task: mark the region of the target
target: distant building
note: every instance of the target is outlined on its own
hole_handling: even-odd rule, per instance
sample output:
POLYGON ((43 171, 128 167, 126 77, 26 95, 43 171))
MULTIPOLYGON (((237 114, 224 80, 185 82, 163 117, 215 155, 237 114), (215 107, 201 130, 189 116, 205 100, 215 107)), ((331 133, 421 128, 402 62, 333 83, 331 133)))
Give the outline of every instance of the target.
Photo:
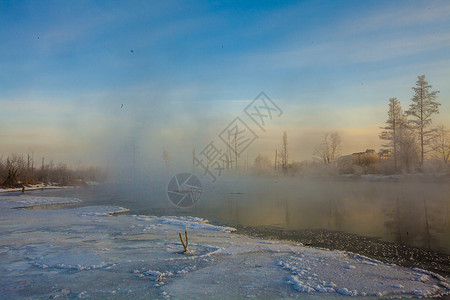
POLYGON ((365 153, 363 152, 359 152, 355 153, 352 153, 351 157, 352 159, 352 163, 355 164, 359 164, 359 163, 361 159, 361 156, 365 153))
POLYGON ((352 159, 352 164, 359 165, 368 165, 375 162, 378 158, 378 156, 374 149, 368 149, 364 152, 358 152, 354 153, 351 155, 352 159))
POLYGON ((390 158, 391 156, 391 151, 386 149, 381 149, 378 154, 378 158, 382 160, 385 160, 390 158))

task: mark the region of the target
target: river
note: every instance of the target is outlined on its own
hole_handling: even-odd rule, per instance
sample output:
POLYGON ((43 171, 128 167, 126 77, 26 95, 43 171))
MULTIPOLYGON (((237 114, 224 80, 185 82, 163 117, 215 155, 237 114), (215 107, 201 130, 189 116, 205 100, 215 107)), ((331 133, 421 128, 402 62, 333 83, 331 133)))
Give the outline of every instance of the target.
POLYGON ((445 181, 434 182, 431 180, 383 181, 319 179, 309 180, 294 178, 272 178, 268 177, 254 178, 240 177, 222 178, 216 183, 206 183, 201 199, 193 208, 181 209, 174 206, 167 200, 166 190, 168 178, 159 177, 138 184, 130 185, 105 184, 101 186, 86 189, 50 190, 28 192, 34 195, 53 196, 74 196, 84 201, 76 206, 97 205, 119 205, 130 209, 132 214, 160 215, 186 215, 202 217, 213 223, 235 226, 241 232, 252 235, 284 239, 296 240, 308 245, 356 252, 386 261, 409 266, 424 266, 447 275, 450 273, 450 219, 449 215, 450 193, 450 184, 445 181))

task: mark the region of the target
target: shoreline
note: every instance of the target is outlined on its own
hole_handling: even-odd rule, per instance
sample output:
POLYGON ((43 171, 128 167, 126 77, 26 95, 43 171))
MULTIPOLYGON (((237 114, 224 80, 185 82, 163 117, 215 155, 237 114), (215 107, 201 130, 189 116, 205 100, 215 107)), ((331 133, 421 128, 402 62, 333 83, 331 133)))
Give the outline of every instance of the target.
MULTIPOLYGON (((24 192, 29 191, 42 190, 61 189, 68 189, 77 188, 77 186, 45 186, 41 187, 35 187, 25 188, 24 192)), ((8 189, 0 189, 0 193, 20 192, 22 192, 22 188, 12 188, 8 189)))
MULTIPOLYGON (((408 268, 422 268, 439 274, 450 279, 450 255, 432 250, 424 249, 393 242, 388 242, 372 237, 368 237, 337 231, 332 231, 320 229, 286 230, 273 227, 266 227, 236 226, 237 232, 235 233, 253 237, 283 241, 290 241, 299 242, 308 247, 319 248, 342 251, 366 256, 370 258, 379 260, 384 263, 393 264, 408 268)), ((221 226, 229 226, 226 223, 221 226)))

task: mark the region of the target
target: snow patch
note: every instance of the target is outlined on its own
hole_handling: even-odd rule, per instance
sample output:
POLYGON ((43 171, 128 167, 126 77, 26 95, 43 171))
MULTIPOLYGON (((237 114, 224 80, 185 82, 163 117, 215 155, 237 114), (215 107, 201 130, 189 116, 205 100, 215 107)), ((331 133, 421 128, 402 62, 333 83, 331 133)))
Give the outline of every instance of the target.
POLYGON ((208 224, 208 220, 196 217, 176 216, 165 216, 161 217, 147 216, 138 215, 140 216, 136 216, 137 220, 149 222, 155 222, 161 224, 179 227, 182 230, 186 229, 193 230, 203 230, 218 231, 228 233, 234 232, 237 230, 231 227, 217 226, 208 224))
POLYGON ((340 288, 342 289, 338 289, 337 292, 338 293, 342 295, 349 296, 357 296, 358 294, 359 293, 355 290, 349 290, 346 288, 340 288))
POLYGON ((86 207, 80 208, 77 210, 79 211, 79 215, 84 217, 88 216, 92 217, 93 216, 97 217, 110 216, 116 214, 128 212, 130 211, 129 209, 118 206, 90 206, 86 207))
POLYGON ((314 288, 310 286, 310 284, 301 280, 300 280, 299 276, 291 276, 288 282, 290 284, 294 285, 294 287, 297 291, 302 292, 310 293, 315 291, 315 289, 314 288))
POLYGON ((357 268, 353 265, 348 265, 343 268, 347 269, 353 269, 357 268))
POLYGON ((81 200, 77 198, 61 197, 47 197, 25 196, 21 196, 19 197, 4 197, 9 201, 5 202, 1 201, 2 204, 9 204, 10 208, 27 208, 42 205, 68 204, 80 202, 81 200))

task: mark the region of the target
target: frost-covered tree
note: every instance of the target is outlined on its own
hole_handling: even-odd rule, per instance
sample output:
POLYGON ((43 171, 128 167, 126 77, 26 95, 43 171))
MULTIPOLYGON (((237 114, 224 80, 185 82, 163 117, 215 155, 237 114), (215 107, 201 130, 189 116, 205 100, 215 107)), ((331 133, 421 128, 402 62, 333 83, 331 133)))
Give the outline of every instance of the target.
POLYGON ((405 127, 407 122, 399 101, 395 98, 389 98, 389 104, 388 117, 386 121, 386 126, 380 128, 384 130, 379 134, 380 139, 387 141, 382 146, 392 151, 394 162, 394 166, 396 171, 398 169, 399 153, 399 148, 400 144, 399 141, 400 135, 400 131, 405 127))
POLYGON ((400 167, 403 172, 414 172, 416 166, 419 161, 420 151, 416 138, 413 131, 406 123, 405 126, 401 126, 396 134, 397 136, 396 138, 398 142, 398 158, 400 167))
POLYGON ((286 172, 288 168, 288 151, 287 146, 288 144, 287 139, 287 135, 286 131, 284 131, 283 138, 281 154, 281 165, 284 172, 286 172))
POLYGON ((260 173, 269 172, 272 168, 270 159, 265 156, 263 156, 260 154, 255 158, 254 163, 254 168, 257 173, 260 173))
POLYGON ((341 145, 341 139, 340 135, 336 132, 326 132, 322 137, 321 141, 315 148, 314 152, 314 156, 320 160, 326 165, 330 165, 334 163, 337 159, 340 153, 341 145))
POLYGON ((416 83, 416 86, 412 88, 415 93, 412 99, 412 103, 408 111, 406 111, 407 115, 413 117, 410 121, 412 127, 416 132, 418 136, 420 148, 421 165, 423 165, 424 155, 433 135, 433 130, 429 128, 432 122, 431 115, 439 113, 439 107, 440 103, 436 102, 438 91, 431 91, 432 85, 429 85, 425 79, 425 75, 420 75, 416 83))
POLYGON ((444 126, 440 125, 436 128, 434 136, 431 142, 431 146, 433 153, 436 158, 442 159, 444 163, 448 163, 448 162, 450 158, 450 130, 444 126))
POLYGON ((163 152, 162 158, 165 164, 166 168, 169 168, 171 165, 170 157, 169 153, 167 149, 164 149, 163 152))

